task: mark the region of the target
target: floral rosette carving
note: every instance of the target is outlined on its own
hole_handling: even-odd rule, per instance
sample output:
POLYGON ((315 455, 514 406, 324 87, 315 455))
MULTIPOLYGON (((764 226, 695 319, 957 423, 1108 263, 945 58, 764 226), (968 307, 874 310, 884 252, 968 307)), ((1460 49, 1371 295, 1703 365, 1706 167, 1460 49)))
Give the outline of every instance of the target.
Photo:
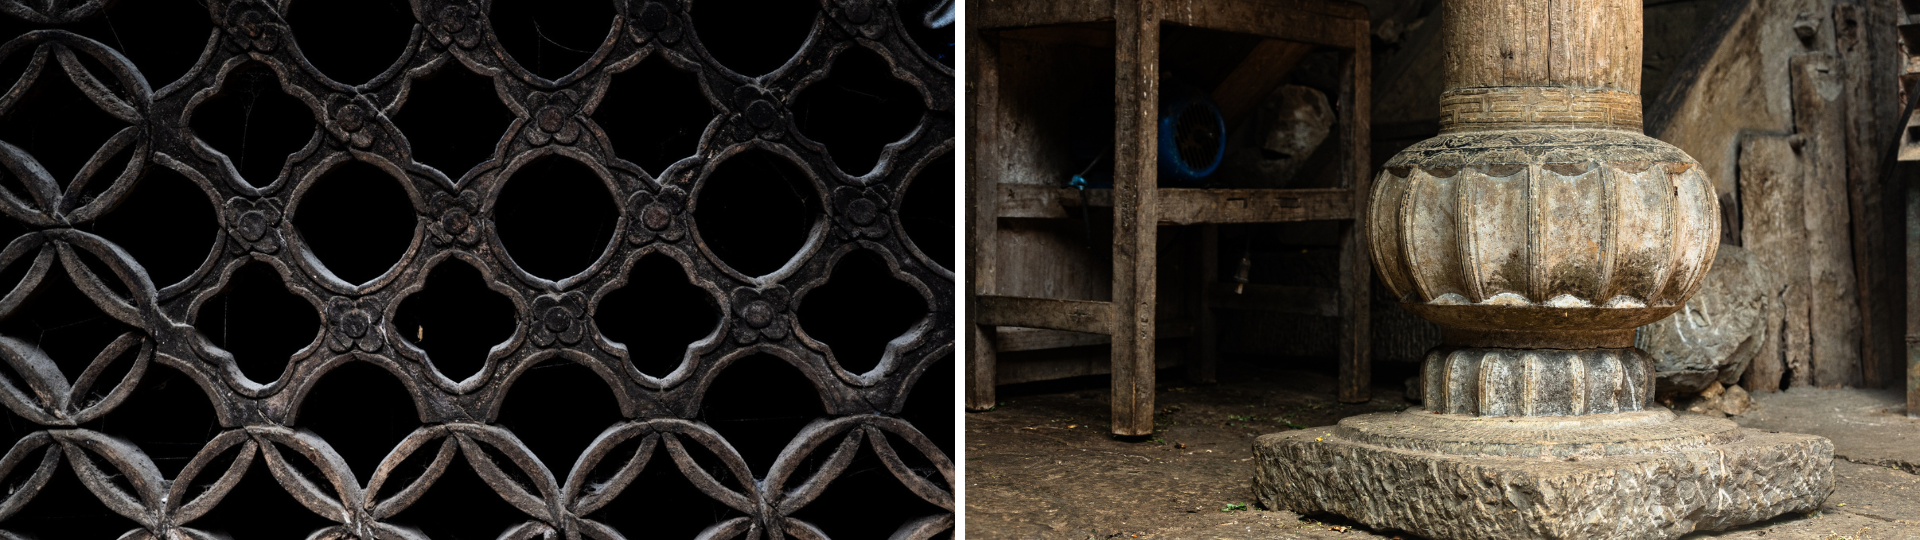
POLYGON ((257 0, 240 0, 228 5, 225 16, 224 30, 233 38, 231 42, 248 51, 262 53, 270 53, 278 49, 288 29, 284 22, 264 2, 257 0))
POLYGON ((842 239, 870 238, 875 239, 886 237, 890 229, 886 216, 891 197, 889 191, 883 186, 860 188, 842 186, 836 189, 833 194, 834 206, 843 219, 835 220, 835 230, 842 239))
POLYGON ((367 105, 356 99, 344 103, 335 108, 332 113, 333 123, 339 131, 332 134, 336 139, 352 148, 363 149, 371 147, 376 135, 373 126, 376 122, 376 113, 367 105))
POLYGON ((630 0, 624 4, 630 21, 627 27, 628 33, 633 41, 640 44, 656 41, 671 45, 683 38, 685 33, 685 24, 682 20, 683 11, 678 1, 644 1, 630 0))
POLYGON ((573 345, 580 342, 588 325, 586 300, 580 292, 576 291, 558 295, 546 295, 536 298, 533 303, 533 314, 535 318, 532 325, 531 339, 537 346, 546 347, 551 346, 556 342, 566 345, 573 345))
POLYGON ((884 6, 876 6, 874 0, 836 0, 828 3, 830 16, 850 32, 858 36, 874 39, 886 33, 887 27, 884 6))
POLYGON ((383 334, 378 325, 379 306, 371 297, 354 300, 335 296, 328 301, 326 312, 333 329, 326 339, 326 346, 335 353, 342 353, 357 349, 366 352, 378 352, 384 344, 383 334))
POLYGON ((729 123, 736 140, 746 141, 757 137, 771 140, 780 138, 786 129, 786 121, 777 103, 780 101, 778 96, 762 88, 753 86, 741 86, 734 93, 732 102, 734 114, 729 123))
POLYGON ((774 285, 761 289, 743 287, 736 289, 730 294, 736 323, 731 334, 734 341, 743 345, 753 344, 762 340, 777 341, 785 339, 789 333, 787 315, 790 306, 791 294, 783 285, 774 285))
POLYGON ((641 191, 631 196, 628 202, 629 215, 635 216, 633 225, 628 228, 627 237, 631 243, 643 244, 655 241, 676 242, 685 236, 687 230, 683 216, 686 206, 687 193, 676 187, 665 187, 656 192, 641 191))
POLYGON ((464 49, 473 49, 480 41, 482 36, 481 31, 480 11, 469 2, 455 2, 445 5, 431 15, 431 20, 427 25, 442 46, 455 44, 464 49))
POLYGON ((278 228, 283 218, 282 203, 277 197, 255 200, 236 197, 227 202, 225 211, 231 251, 238 252, 254 251, 270 254, 277 253, 281 244, 281 237, 278 228))
POLYGON ((535 94, 530 97, 529 109, 532 113, 528 129, 525 129, 526 138, 532 145, 541 146, 556 142, 563 145, 570 145, 577 140, 585 130, 574 117, 580 110, 580 100, 573 90, 563 90, 557 92, 542 94, 535 94))
POLYGON ((434 220, 427 225, 427 231, 435 244, 443 246, 454 244, 469 246, 475 244, 479 237, 480 225, 473 217, 477 215, 480 202, 478 193, 472 190, 461 191, 457 196, 442 192, 434 194, 427 204, 434 220))

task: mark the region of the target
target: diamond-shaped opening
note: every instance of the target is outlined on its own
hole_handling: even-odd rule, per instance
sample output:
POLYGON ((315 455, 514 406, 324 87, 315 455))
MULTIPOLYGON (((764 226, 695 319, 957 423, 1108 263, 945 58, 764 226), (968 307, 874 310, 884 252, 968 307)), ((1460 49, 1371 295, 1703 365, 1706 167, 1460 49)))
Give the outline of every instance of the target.
POLYGON ((505 342, 513 336, 517 320, 512 302, 502 294, 489 288, 483 274, 462 260, 450 259, 439 263, 428 275, 422 289, 402 300, 393 318, 394 330, 409 343, 427 352, 429 363, 443 375, 455 381, 464 380, 483 369, 492 348, 505 342), (428 326, 434 327, 431 333, 426 330, 428 326))
MULTIPOLYGON (((68 381, 73 381, 116 339, 128 332, 139 334, 137 329, 107 315, 72 282, 62 264, 56 259, 39 285, 23 304, 9 316, 0 320, 0 336, 16 339, 41 350, 57 365, 68 381)), ((136 353, 129 351, 126 358, 115 359, 113 372, 105 374, 95 388, 104 392, 112 389, 129 367, 131 355, 136 353)), ((0 368, 0 374, 13 379, 16 388, 28 389, 22 374, 7 368, 0 368)), ((99 275, 104 283, 117 283, 117 278, 111 274, 99 275)), ((15 266, 29 266, 32 259, 24 257, 15 266)), ((19 283, 17 279, 7 284, 19 283)))
POLYGON ((328 441, 362 483, 368 482, 381 461, 409 434, 421 424, 413 398, 393 373, 371 362, 349 361, 328 371, 302 400, 294 425, 310 430, 328 441))
POLYGON ((807 293, 799 302, 798 321, 808 336, 827 344, 840 367, 854 373, 864 373, 874 368, 885 354, 887 344, 905 333, 928 314, 929 309, 925 300, 916 289, 896 278, 879 255, 863 248, 849 253, 838 261, 827 283, 807 293))
MULTIPOLYGON (((792 514, 793 518, 811 523, 832 538, 889 538, 905 524, 923 517, 947 514, 946 510, 926 501, 906 487, 881 461, 873 449, 873 440, 863 440, 860 448, 847 468, 813 501, 792 514)), ((941 478, 929 465, 915 462, 919 452, 899 439, 888 436, 892 447, 905 463, 924 476, 941 478)), ((934 483, 945 486, 944 479, 934 483)))
POLYGON ((371 80, 389 68, 405 49, 410 39, 414 23, 411 9, 405 0, 307 0, 292 2, 285 14, 304 57, 328 77, 347 84, 357 84, 371 80))
POLYGON ((583 2, 567 4, 565 9, 556 9, 553 4, 536 0, 494 0, 489 19, 500 43, 519 65, 536 75, 550 80, 564 77, 587 61, 608 37, 615 15, 612 2, 583 2))
MULTIPOLYGON (((722 434, 744 459, 756 477, 764 477, 778 456, 800 430, 817 418, 826 416, 823 403, 812 381, 785 360, 763 353, 737 359, 713 380, 701 402, 700 419, 722 434)), ((722 468, 716 465, 708 468, 717 474, 722 468)))
MULTIPOLYGON (((419 530, 429 539, 492 539, 500 537, 508 528, 532 520, 526 514, 507 503, 475 473, 468 460, 475 458, 457 454, 445 471, 417 501, 386 522, 419 530)), ((437 451, 439 441, 420 451, 437 451)), ((566 469, 562 468, 555 478, 564 477, 566 469)))
POLYGON ((606 132, 617 155, 640 166, 657 177, 673 163, 695 154, 701 137, 716 112, 701 90, 697 75, 678 69, 659 55, 648 58, 635 67, 613 76, 605 96, 591 117, 606 132))
POLYGON ((699 237, 713 253, 731 268, 749 276, 767 275, 783 267, 805 244, 821 213, 817 192, 806 173, 790 160, 766 150, 756 148, 730 157, 715 168, 699 192, 694 212, 699 237))
MULTIPOLYGON (((257 450, 246 472, 238 483, 206 514, 186 525, 193 528, 222 534, 233 539, 261 538, 304 538, 312 532, 337 524, 314 513, 298 502, 273 476, 263 455, 257 450)), ((289 448, 280 446, 279 450, 295 468, 311 468, 304 458, 289 448)), ((219 475, 224 469, 201 473, 219 475)))
MULTIPOLYGON (((154 90, 158 90, 182 75, 194 65, 207 45, 213 27, 204 4, 195 0, 144 0, 111 2, 105 14, 58 27, 102 43, 128 58, 144 76, 154 90)), ((28 31, 44 28, 10 16, 0 18, 0 42, 12 39, 28 31)), ((80 2, 66 2, 65 6, 76 6, 80 2)))
POLYGON ((891 68, 882 57, 862 45, 847 48, 834 60, 827 78, 809 85, 795 98, 794 115, 797 129, 807 138, 825 145, 836 167, 850 175, 862 175, 874 168, 885 145, 901 140, 917 127, 926 109, 919 90, 892 75, 891 68))
POLYGON ((557 478, 564 478, 577 459, 605 429, 624 420, 610 384, 590 368, 572 361, 554 358, 526 370, 511 382, 495 423, 512 431, 557 478))
POLYGON ((952 0, 901 0, 898 4, 900 21, 912 41, 936 61, 949 67, 953 67, 956 43, 954 29, 956 21, 955 12, 956 2, 952 0))
POLYGON ((140 528, 139 524, 110 510, 90 491, 81 483, 64 457, 53 476, 34 498, 5 521, 0 521, 0 529, 38 539, 113 540, 129 532, 140 528))
POLYGON ((596 308, 594 318, 600 334, 627 347, 630 362, 643 373, 657 377, 665 377, 680 366, 690 344, 708 336, 719 323, 720 315, 717 303, 710 292, 692 284, 683 267, 669 256, 654 254, 637 261, 628 275, 626 285, 604 297, 596 308))
POLYGON ((515 118, 498 97, 492 79, 472 72, 456 61, 451 60, 431 75, 411 81, 404 103, 391 119, 407 137, 414 159, 457 179, 470 169, 491 157, 502 136, 515 118))
POLYGON ((949 152, 923 167, 904 187, 898 209, 899 222, 913 244, 920 252, 944 268, 954 269, 954 213, 955 167, 954 154, 949 152))
POLYGON ((501 190, 492 212, 500 239, 512 260, 528 273, 550 280, 558 280, 577 274, 591 266, 608 249, 619 219, 619 210, 608 187, 592 169, 571 158, 550 156, 530 163, 516 171, 501 190))
MULTIPOLYGON (((127 123, 109 115, 84 95, 58 63, 50 57, 20 101, 0 119, 0 139, 25 151, 36 159, 59 185, 67 186, 88 160, 116 133, 127 127, 127 123)), ((122 169, 106 169, 92 182, 93 192, 102 189, 122 169)), ((14 54, 7 65, 31 58, 31 52, 22 51, 14 54)), ((118 86, 111 78, 101 82, 111 87, 118 86)), ((26 195, 24 189, 9 185, 20 195, 26 195)), ((95 70, 96 77, 104 77, 104 71, 95 70)), ((119 165, 124 168, 124 158, 119 165)))
POLYGON ((245 181, 256 187, 268 186, 278 177, 292 155, 305 147, 316 135, 315 114, 306 104, 283 91, 277 73, 264 63, 250 62, 231 71, 218 93, 201 104, 191 112, 190 128, 195 136, 226 156, 245 181))
POLYGON ((81 225, 83 229, 108 239, 129 253, 148 273, 156 287, 164 287, 186 279, 204 264, 217 243, 220 230, 214 203, 210 195, 187 177, 169 168, 157 164, 149 167, 136 186, 117 207, 94 222, 81 225))
MULTIPOLYGON (((664 443, 658 443, 645 467, 617 497, 586 517, 612 527, 628 538, 654 537, 661 538, 694 538, 703 530, 726 520, 745 515, 711 498, 698 490, 676 467, 664 443)), ((636 437, 609 455, 632 456, 642 437, 636 437)), ((692 456, 700 454, 698 445, 683 437, 682 442, 692 456)), ((614 465, 617 460, 609 459, 602 466, 614 465)), ((708 467, 709 471, 719 471, 718 467, 708 467)), ((728 488, 738 484, 727 483, 728 488)))
POLYGON ((416 220, 410 198, 398 179, 379 167, 360 161, 346 161, 327 171, 302 193, 289 210, 294 225, 307 247, 329 272, 350 283, 358 284, 368 282, 384 274, 404 256, 413 239, 416 220))
POLYGON ((799 52, 821 12, 817 1, 768 2, 761 0, 702 0, 689 8, 689 14, 701 45, 715 60, 737 73, 751 77, 762 75, 776 70, 799 52))
POLYGON ((928 366, 911 388, 904 405, 897 416, 907 421, 936 444, 946 456, 954 457, 954 386, 955 378, 954 353, 950 352, 928 366))
MULTIPOLYGON (((176 478, 181 470, 210 441, 221 432, 211 397, 193 380, 173 367, 154 361, 149 363, 132 394, 106 415, 80 426, 120 438, 136 445, 149 457, 166 478, 176 478)), ((124 375, 124 371, 103 377, 94 387, 90 400, 102 399, 124 375)))
POLYGON ((278 379, 294 354, 316 341, 321 325, 318 306, 288 290, 282 280, 281 274, 268 264, 255 261, 246 264, 234 271, 225 287, 202 303, 194 318, 194 326, 214 345, 231 353, 240 370, 248 379, 265 384, 278 379))

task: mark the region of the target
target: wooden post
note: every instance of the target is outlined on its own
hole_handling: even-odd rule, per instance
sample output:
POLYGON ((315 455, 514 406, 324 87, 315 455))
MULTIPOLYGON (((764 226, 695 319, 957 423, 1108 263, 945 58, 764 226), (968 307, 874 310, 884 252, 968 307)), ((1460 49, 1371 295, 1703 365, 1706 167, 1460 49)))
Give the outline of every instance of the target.
MULTIPOLYGON (((1341 251, 1338 265, 1340 274, 1339 299, 1341 317, 1338 348, 1339 364, 1338 399, 1343 402, 1356 403, 1370 400, 1371 367, 1370 310, 1370 289, 1372 274, 1364 215, 1365 204, 1352 204, 1355 220, 1342 223, 1340 235, 1341 251)), ((1370 159, 1368 126, 1357 120, 1356 111, 1368 110, 1371 88, 1367 25, 1356 24, 1356 49, 1343 54, 1345 67, 1339 92, 1339 129, 1345 151, 1344 182, 1358 201, 1370 193, 1370 159)))
POLYGON ((1845 114, 1847 104, 1841 87, 1844 69, 1829 53, 1805 53, 1788 59, 1795 130, 1806 148, 1795 148, 1799 157, 1803 203, 1790 209, 1805 230, 1805 242, 1781 247, 1806 253, 1808 265, 1808 318, 1811 341, 1811 383, 1819 387, 1860 386, 1862 372, 1859 365, 1862 349, 1862 315, 1851 236, 1847 182, 1845 114))
MULTIPOLYGON (((988 410, 995 406, 995 373, 996 369, 995 328, 978 324, 979 309, 976 295, 993 294, 996 277, 994 269, 996 242, 997 167, 992 164, 997 133, 990 127, 1000 125, 995 117, 999 112, 997 45, 970 27, 967 41, 968 67, 966 90, 969 101, 966 129, 969 148, 966 153, 967 175, 965 264, 967 268, 965 288, 967 308, 964 322, 967 342, 966 368, 966 407, 970 410, 988 410)), ((969 0, 968 8, 979 14, 981 0, 969 0)))
POLYGON ((1115 113, 1116 129, 1114 206, 1112 364, 1112 433, 1123 436, 1149 436, 1153 430, 1156 275, 1156 127, 1159 72, 1159 3, 1155 0, 1120 0, 1115 2, 1115 113))

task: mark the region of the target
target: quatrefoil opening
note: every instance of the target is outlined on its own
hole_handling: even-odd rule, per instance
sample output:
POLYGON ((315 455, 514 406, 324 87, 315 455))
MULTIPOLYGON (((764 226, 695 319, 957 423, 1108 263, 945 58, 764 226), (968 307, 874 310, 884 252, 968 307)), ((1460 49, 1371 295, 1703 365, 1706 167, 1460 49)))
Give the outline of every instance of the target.
POLYGON ((316 179, 297 188, 288 214, 303 243, 319 264, 314 270, 350 285, 361 286, 372 283, 402 262, 415 242, 416 219, 412 198, 402 179, 384 168, 367 162, 352 160, 334 164, 318 174, 316 179))
POLYGON ((520 372, 505 389, 492 423, 512 433, 527 450, 556 478, 563 478, 598 436, 610 427, 624 420, 621 404, 614 394, 614 387, 596 371, 583 364, 567 358, 549 358, 520 372))
MULTIPOLYGON (((765 477, 782 452, 808 424, 827 415, 827 408, 814 382, 791 362, 767 353, 757 353, 732 360, 710 379, 700 403, 699 419, 723 436, 745 462, 755 477, 765 477)), ((724 472, 725 467, 709 464, 705 469, 724 472)))
POLYGON ((210 264, 220 233, 218 202, 214 195, 180 173, 166 166, 151 166, 118 207, 96 219, 86 230, 111 241, 127 252, 145 269, 156 286, 163 287, 180 283, 210 264))
POLYGON ((699 188, 693 214, 699 241, 724 265, 745 276, 767 276, 783 268, 797 258, 823 223, 819 190, 813 177, 787 157, 758 147, 729 157, 714 168, 699 188))
POLYGON ((791 60, 805 45, 820 15, 820 3, 815 1, 765 2, 757 0, 702 0, 688 12, 701 45, 712 58, 734 72, 749 77, 755 77, 775 71, 791 60))
POLYGON ((409 81, 397 112, 391 113, 394 124, 405 134, 414 160, 437 169, 456 182, 493 155, 503 136, 516 117, 502 102, 491 78, 474 73, 456 59, 445 58, 442 65, 429 74, 409 81))
POLYGON ((624 352, 629 362, 641 373, 659 379, 667 379, 682 368, 698 344, 712 341, 720 321, 719 305, 714 293, 695 285, 679 262, 665 254, 650 254, 633 263, 626 275, 622 286, 600 299, 593 315, 596 326, 601 334, 624 352))
POLYGON ((296 0, 289 5, 284 14, 304 58, 330 79, 349 85, 357 85, 372 80, 389 69, 406 49, 412 36, 414 21, 410 6, 403 0, 296 0))
POLYGON ((247 62, 226 72, 218 92, 191 108, 188 114, 192 136, 217 152, 216 159, 226 161, 243 182, 256 188, 265 188, 271 185, 284 173, 294 156, 318 140, 316 113, 306 102, 287 93, 277 72, 264 63, 247 62))
POLYGON ((794 100, 793 114, 798 131, 806 138, 824 145, 835 166, 848 176, 864 176, 877 167, 886 147, 901 142, 919 126, 927 109, 922 95, 917 89, 899 78, 885 59, 865 46, 852 46, 842 52, 834 59, 827 78, 810 84, 800 90, 794 100))
POLYGON ((832 274, 827 283, 806 293, 799 303, 798 320, 806 335, 827 345, 830 357, 843 369, 855 375, 870 372, 882 364, 882 359, 892 357, 918 340, 918 334, 908 332, 920 326, 929 313, 928 303, 919 290, 896 277, 884 258, 867 249, 856 249, 841 257, 834 265, 832 274))
POLYGON ((664 53, 656 53, 647 57, 636 66, 614 75, 592 118, 605 132, 617 156, 638 165, 657 178, 665 177, 666 169, 675 163, 695 155, 701 138, 717 114, 715 106, 701 90, 699 78, 693 73, 681 70, 664 57, 664 53))
POLYGON ((501 291, 491 288, 485 276, 464 258, 452 257, 439 262, 428 274, 421 288, 404 297, 395 312, 392 331, 406 343, 423 352, 427 363, 436 371, 453 382, 467 381, 482 372, 490 359, 505 352, 514 334, 517 322, 513 302, 501 291))
POLYGON ((500 44, 515 63, 532 74, 550 80, 559 80, 584 67, 604 45, 613 42, 612 24, 616 17, 612 2, 582 2, 567 4, 565 9, 556 9, 552 3, 536 0, 493 0, 488 19, 500 44))
POLYGON ((356 478, 364 484, 371 479, 381 461, 421 424, 413 397, 397 374, 368 361, 346 361, 324 373, 301 399, 297 413, 291 423, 318 435, 343 458, 356 478))
POLYGON ((511 172, 494 201, 490 210, 501 245, 511 262, 527 273, 544 280, 561 281, 587 271, 609 251, 619 219, 619 204, 613 199, 612 189, 596 170, 571 157, 550 155, 532 161, 511 172))
POLYGON ((268 262, 248 261, 232 271, 220 291, 200 301, 192 322, 208 344, 226 352, 242 377, 257 385, 264 385, 280 379, 291 367, 291 359, 303 356, 321 344, 321 307, 303 296, 291 292, 284 282, 286 278, 268 262))
POLYGON ((896 214, 899 224, 911 241, 912 249, 941 267, 950 270, 954 268, 954 192, 955 168, 954 153, 949 151, 920 167, 902 188, 896 214))

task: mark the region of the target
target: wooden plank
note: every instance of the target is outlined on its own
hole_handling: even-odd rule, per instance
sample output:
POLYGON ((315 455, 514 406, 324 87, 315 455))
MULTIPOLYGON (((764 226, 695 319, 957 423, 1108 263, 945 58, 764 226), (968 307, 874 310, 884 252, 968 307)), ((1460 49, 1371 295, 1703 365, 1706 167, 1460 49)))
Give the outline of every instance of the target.
POLYGON ((1214 291, 1221 288, 1216 286, 1218 275, 1218 226, 1214 224, 1203 224, 1192 228, 1192 256, 1198 263, 1193 279, 1187 280, 1191 287, 1189 291, 1192 310, 1194 340, 1190 338, 1188 347, 1187 378, 1191 383, 1208 384, 1217 382, 1217 357, 1218 339, 1211 298, 1214 291))
POLYGON ((1272 39, 1261 41, 1213 91, 1211 97, 1227 123, 1229 133, 1236 129, 1247 114, 1284 82, 1287 75, 1294 67, 1314 47, 1309 44, 1272 39))
POLYGON ((1846 97, 1846 156, 1849 202, 1853 217, 1852 224, 1856 284, 1862 308, 1862 386, 1869 388, 1882 388, 1902 380, 1901 330, 1898 326, 1898 295, 1888 293, 1897 287, 1898 264, 1891 241, 1896 238, 1898 209, 1888 207, 1898 199, 1898 193, 1886 194, 1881 182, 1884 141, 1883 135, 1899 113, 1894 76, 1897 66, 1894 55, 1876 48, 1897 49, 1893 33, 1869 31, 1890 24, 1893 12, 1881 13, 1853 3, 1836 3, 1833 9, 1838 56, 1844 66, 1842 76, 1846 97))
POLYGON ((1114 33, 1111 23, 1085 23, 1064 25, 1006 29, 997 31, 998 38, 1003 41, 1022 41, 1027 42, 1072 45, 1097 48, 1110 49, 1114 47, 1114 33))
POLYGON ((1258 284, 1247 284, 1242 293, 1236 293, 1234 283, 1214 283, 1211 287, 1210 301, 1213 307, 1219 309, 1277 312, 1330 317, 1341 316, 1338 289, 1333 288, 1258 284))
MULTIPOLYGON (((1110 353, 1103 347, 1077 350, 1049 351, 1038 354, 1028 352, 1006 362, 1005 367, 998 375, 997 384, 1013 384, 1060 379, 1072 377, 1106 375, 1111 374, 1110 353)), ((1155 370, 1184 366, 1185 354, 1180 345, 1162 343, 1156 346, 1155 370)))
POLYGON ((1846 108, 1839 73, 1843 67, 1829 53, 1805 53, 1789 58, 1791 96, 1797 134, 1803 137, 1806 145, 1800 149, 1805 196, 1802 207, 1807 241, 1803 247, 1808 257, 1812 384, 1825 388, 1859 386, 1862 322, 1852 249, 1847 183, 1844 123, 1846 108))
MULTIPOLYGON (((1089 346, 1107 345, 1111 343, 1111 335, 1033 328, 1010 327, 998 327, 997 352, 1019 352, 1089 346)), ((1163 321, 1158 330, 1158 336, 1162 341, 1173 339, 1192 337, 1195 331, 1192 324, 1171 323, 1163 321)))
POLYGON ((1908 417, 1920 418, 1920 182, 1915 182, 1910 163, 1895 162, 1889 168, 1905 187, 1905 243, 1906 325, 1905 340, 1906 374, 1905 381, 1907 412, 1908 417))
POLYGON ((1215 0, 1168 0, 1162 10, 1164 20, 1170 23, 1253 35, 1277 39, 1350 49, 1365 46, 1369 22, 1365 7, 1346 2, 1315 0, 1265 0, 1254 2, 1226 2, 1215 0))
MULTIPOLYGON (((1738 161, 1743 241, 1747 250, 1766 267, 1772 269, 1780 281, 1777 285, 1783 309, 1780 372, 1757 375, 1763 380, 1770 376, 1776 390, 1784 374, 1790 377, 1790 386, 1811 385, 1809 365, 1810 345, 1809 322, 1809 271, 1804 204, 1805 192, 1795 147, 1804 144, 1797 135, 1749 134, 1742 138, 1738 161)), ((1768 369, 1768 363, 1757 359, 1752 370, 1768 369)))
POLYGON ((1355 219, 1351 190, 1342 188, 1277 190, 1253 189, 1160 189, 1159 217, 1160 223, 1182 225, 1205 223, 1265 223, 1299 221, 1355 219))
MULTIPOLYGON (((988 410, 995 406, 995 328, 980 325, 977 297, 982 294, 992 294, 997 278, 995 274, 996 200, 994 188, 998 183, 983 162, 996 143, 998 119, 1000 112, 997 49, 970 24, 969 30, 977 38, 967 40, 967 106, 966 199, 965 278, 966 310, 965 405, 970 410, 988 410)), ((968 10, 978 13, 986 0, 968 0, 968 10)))
POLYGON ((1093 333, 1110 333, 1113 310, 1112 304, 1105 302, 1024 297, 977 295, 976 305, 979 311, 976 324, 991 326, 1011 326, 1093 333))
POLYGON ((1115 60, 1115 166, 1112 310, 1112 434, 1123 436, 1146 436, 1153 432, 1156 277, 1156 121, 1160 74, 1159 58, 1160 13, 1154 0, 1114 0, 1116 37, 1115 60))
POLYGON ((1118 5, 1110 0, 981 0, 969 3, 967 14, 970 25, 982 29, 995 29, 1087 23, 1113 19, 1118 5))
MULTIPOLYGON (((1341 224, 1341 254, 1339 260, 1340 287, 1338 301, 1340 314, 1338 400, 1349 403, 1370 401, 1371 384, 1370 291, 1372 272, 1367 234, 1357 203, 1348 198, 1355 220, 1341 224)), ((1342 169, 1345 173, 1348 192, 1363 197, 1370 192, 1371 171, 1370 134, 1371 88, 1370 43, 1367 24, 1360 24, 1355 35, 1356 49, 1343 55, 1344 70, 1336 108, 1339 112, 1338 128, 1344 151, 1342 169)))

